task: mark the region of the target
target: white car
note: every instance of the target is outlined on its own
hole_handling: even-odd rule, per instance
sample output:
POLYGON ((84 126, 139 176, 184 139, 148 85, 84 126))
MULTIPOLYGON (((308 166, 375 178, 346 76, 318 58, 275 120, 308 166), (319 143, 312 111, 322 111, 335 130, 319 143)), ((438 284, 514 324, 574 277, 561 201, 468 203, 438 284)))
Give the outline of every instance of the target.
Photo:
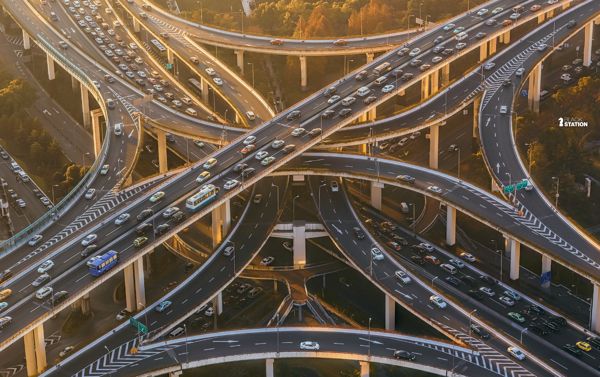
POLYGON ((275 258, 273 256, 269 256, 264 258, 263 258, 260 263, 262 265, 266 266, 270 265, 274 262, 275 258))
POLYGON ((432 185, 434 186, 429 186, 428 185, 427 190, 431 191, 435 193, 441 194, 442 193, 442 189, 437 186, 432 185))
POLYGON ((561 73, 560 79, 564 81, 570 81, 572 77, 571 76, 569 73, 563 73, 562 75, 561 73))
POLYGON ((446 308, 447 304, 442 298, 436 295, 432 295, 431 297, 430 295, 430 302, 439 308, 442 309, 446 308))
POLYGON ((47 260, 41 264, 37 271, 38 273, 42 274, 48 271, 54 266, 54 262, 51 260, 47 260))
POLYGON ((464 262, 461 261, 453 258, 449 260, 449 263, 460 269, 464 268, 465 266, 464 262))
POLYGON ((28 245, 30 246, 34 246, 38 244, 38 242, 44 237, 40 234, 38 234, 34 236, 28 241, 28 245))
POLYGON ((205 71, 209 76, 213 76, 217 73, 216 72, 213 68, 209 67, 205 69, 205 71))
POLYGON ((90 200, 93 198, 96 191, 94 188, 89 188, 85 194, 85 199, 90 200))
POLYGON ((272 142, 271 147, 274 149, 278 149, 284 146, 285 145, 285 141, 283 140, 277 139, 272 142))
POLYGON ((255 114, 253 111, 247 111, 246 114, 247 118, 251 121, 254 121, 256 119, 256 115, 255 114))
POLYGON ((229 245, 226 247, 225 248, 223 252, 223 255, 229 257, 227 256, 231 256, 235 249, 233 245, 229 245))
POLYGON ((341 96, 339 95, 332 95, 327 101, 328 104, 333 104, 337 102, 341 99, 341 96))
POLYGON ((234 188, 239 185, 240 182, 234 179, 230 180, 228 180, 223 186, 225 190, 230 190, 234 188))
POLYGON ((260 151, 256 153, 255 158, 257 160, 261 160, 268 156, 268 152, 266 151, 260 151))
POLYGON ((494 68, 497 65, 493 62, 490 62, 486 63, 483 67, 484 70, 488 71, 494 68))
POLYGON ((115 225, 120 225, 124 223, 130 218, 130 214, 128 213, 122 213, 114 220, 115 225))
POLYGON ((432 63, 434 64, 438 63, 443 60, 443 57, 441 56, 434 56, 432 59, 432 63))
POLYGON ((304 341, 300 343, 300 349, 305 350, 313 350, 315 351, 320 349, 319 343, 311 341, 304 341))
POLYGON ((215 165, 217 164, 217 159, 213 158, 210 158, 207 162, 203 164, 203 168, 207 170, 211 168, 215 165))
POLYGON ((476 262, 476 258, 471 254, 470 253, 462 252, 460 255, 461 258, 471 263, 476 262))
POLYGON ((89 234, 81 241, 81 245, 85 247, 91 244, 97 239, 97 235, 92 233, 93 234, 89 234))
POLYGON ((410 283, 411 281, 410 277, 403 271, 401 270, 397 270, 395 273, 396 278, 397 278, 401 281, 406 284, 410 283))
POLYGON ((465 48, 467 45, 467 44, 463 42, 458 42, 460 43, 457 43, 455 47, 457 50, 461 50, 465 48))
POLYGON ((254 136, 248 136, 243 142, 244 146, 245 145, 253 144, 256 139, 256 137, 254 136))
POLYGON ((413 48, 409 53, 410 58, 411 57, 414 57, 420 54, 421 51, 420 48, 413 48))
POLYGON ((371 254, 373 259, 376 260, 383 260, 384 258, 384 256, 380 249, 376 247, 372 247, 374 248, 371 248, 371 254))
POLYGON ((38 299, 43 299, 48 296, 52 294, 53 290, 53 288, 48 286, 46 286, 36 291, 35 297, 38 299))
POLYGON ((179 209, 178 207, 169 207, 162 213, 162 217, 166 219, 170 218, 176 213, 180 210, 179 209))
POLYGON ((515 301, 512 299, 506 296, 501 296, 500 298, 499 296, 499 301, 505 304, 506 305, 511 307, 515 305, 515 301))
POLYGON ((37 287, 43 284, 50 279, 50 275, 46 273, 44 273, 36 278, 31 284, 32 286, 37 287))
POLYGON ((218 77, 214 77, 213 80, 214 83, 219 86, 223 85, 223 81, 222 79, 218 77))
POLYGON ((292 132, 291 135, 296 137, 301 136, 306 133, 306 130, 303 128, 301 127, 297 127, 299 128, 295 128, 292 132))
POLYGON ((488 9, 484 8, 481 9, 476 13, 478 17, 479 15, 480 17, 485 15, 489 12, 488 9))
POLYGON ((521 77, 525 71, 525 69, 524 68, 520 68, 515 72, 515 76, 517 77, 521 77))
POLYGON ((508 107, 505 105, 501 105, 499 110, 500 114, 507 114, 508 112, 508 107))
POLYGON ((491 288, 487 287, 480 287, 479 290, 481 292, 490 297, 496 296, 495 295, 495 293, 491 288))
POLYGON ((204 313, 204 315, 209 317, 214 315, 214 309, 211 305, 211 307, 208 307, 204 313))
POLYGON ((261 161, 261 165, 266 166, 270 165, 272 162, 276 160, 277 159, 273 156, 268 156, 261 161))
POLYGON ((105 175, 108 173, 110 166, 108 164, 104 164, 106 165, 103 165, 100 171, 100 175, 105 175))
POLYGON ((507 350, 508 353, 515 358, 522 361, 523 360, 527 357, 526 356, 522 350, 514 346, 510 346, 507 350))
POLYGON ((382 92, 385 93, 389 93, 394 90, 394 85, 390 84, 387 85, 382 88, 382 92))
POLYGON ((417 246, 419 247, 429 252, 430 252, 434 251, 434 247, 430 244, 423 242, 422 242, 417 246))

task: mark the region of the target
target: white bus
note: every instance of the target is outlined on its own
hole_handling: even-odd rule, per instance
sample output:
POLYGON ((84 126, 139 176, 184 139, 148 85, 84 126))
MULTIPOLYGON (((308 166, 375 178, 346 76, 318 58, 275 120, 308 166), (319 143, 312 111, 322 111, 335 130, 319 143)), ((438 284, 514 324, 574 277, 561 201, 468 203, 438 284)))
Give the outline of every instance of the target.
POLYGON ((378 76, 391 70, 391 64, 387 62, 384 62, 373 69, 373 73, 378 76))
POLYGON ((190 197, 186 201, 186 207, 189 211, 194 212, 203 206, 207 204, 216 198, 220 189, 212 184, 208 184, 201 187, 200 191, 190 197))

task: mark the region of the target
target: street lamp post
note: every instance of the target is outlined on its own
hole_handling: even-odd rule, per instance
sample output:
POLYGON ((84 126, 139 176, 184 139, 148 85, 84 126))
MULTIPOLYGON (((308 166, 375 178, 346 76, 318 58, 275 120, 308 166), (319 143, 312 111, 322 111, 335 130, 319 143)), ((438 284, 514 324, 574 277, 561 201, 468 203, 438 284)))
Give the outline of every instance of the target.
POLYGON ((434 283, 437 278, 438 280, 438 276, 435 276, 432 280, 432 286, 434 286, 434 283))
POLYGON ((53 184, 51 188, 52 192, 52 197, 53 207, 55 204, 55 193, 54 189, 55 187, 59 187, 59 185, 57 184, 53 184))
POLYGON ((523 344, 523 333, 527 331, 529 329, 526 327, 522 329, 520 333, 520 344, 523 344))
POLYGON ((477 309, 473 309, 469 314, 469 337, 471 334, 471 328, 472 320, 472 316, 476 311, 477 313, 477 309))
POLYGON ((372 318, 370 317, 369 316, 368 329, 368 357, 370 360, 371 352, 371 322, 372 318))
POLYGON ((343 73, 347 74, 349 71, 349 66, 351 62, 354 62, 354 59, 348 59, 347 61, 346 59, 345 68, 345 72, 343 73))
POLYGON ((533 142, 529 143, 525 143, 525 144, 528 148, 528 174, 531 175, 532 164, 533 162, 533 155, 532 157, 534 147, 536 143, 534 140, 533 142))
POLYGON ((416 204, 414 203, 408 203, 408 205, 412 207, 412 224, 413 236, 416 236, 416 204))
POLYGON ((555 195, 555 207, 557 211, 558 209, 559 189, 559 185, 560 181, 559 177, 554 177, 553 175, 552 180, 556 182, 555 195))
POLYGON ((319 212, 321 208, 321 188, 328 186, 326 185, 328 184, 324 183, 319 186, 318 195, 318 200, 319 212))
POLYGON ((277 355, 279 355, 279 349, 280 345, 279 338, 279 312, 277 312, 276 315, 276 333, 277 341, 276 339, 277 347, 277 355))
POLYGON ((233 249, 233 270, 235 276, 236 270, 236 249, 235 242, 230 240, 229 243, 232 245, 233 249))
POLYGON ((255 85, 255 81, 254 68, 254 64, 251 62, 246 63, 251 66, 252 72, 252 87, 254 90, 255 85))
POLYGON ((295 204, 296 198, 297 200, 300 196, 301 195, 297 195, 293 198, 292 202, 293 206, 293 210, 292 223, 295 219, 295 204))
POLYGON ((457 147, 458 156, 457 167, 457 178, 460 179, 460 175, 461 161, 461 148, 459 147, 457 147))
POLYGON ((279 207, 280 209, 279 202, 279 185, 272 183, 271 182, 271 187, 275 187, 277 190, 277 210, 279 213, 279 207))

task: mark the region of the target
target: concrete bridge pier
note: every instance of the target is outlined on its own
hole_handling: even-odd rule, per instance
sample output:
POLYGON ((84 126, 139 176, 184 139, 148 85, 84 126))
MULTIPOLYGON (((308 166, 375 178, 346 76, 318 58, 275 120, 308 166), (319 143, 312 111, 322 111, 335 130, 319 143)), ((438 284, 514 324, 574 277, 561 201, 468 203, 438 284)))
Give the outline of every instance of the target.
POLYGON ((381 182, 371 181, 370 197, 371 201, 371 206, 375 208, 376 209, 381 211, 382 207, 382 197, 383 193, 384 183, 381 182))
POLYGON ((209 100, 208 96, 209 90, 208 81, 205 79, 201 77, 200 79, 201 87, 202 87, 201 92, 202 101, 207 104, 209 100))
POLYGON ((593 39, 594 25, 594 21, 590 21, 585 25, 584 32, 583 58, 583 66, 590 67, 592 63, 592 49, 593 39))
POLYGON ((292 229, 293 235, 293 259, 294 267, 299 268, 303 268, 306 264, 306 225, 304 221, 294 221, 292 229))
POLYGON ((96 158, 99 156, 102 146, 101 136, 100 117, 104 115, 100 109, 95 109, 90 112, 91 123, 92 127, 92 131, 94 151, 94 155, 96 158))
POLYGON ((488 56, 488 43, 486 42, 487 43, 482 43, 480 46, 480 52, 479 61, 480 63, 486 60, 488 56))
POLYGON ((230 200, 227 200, 211 212, 212 222, 211 231, 212 229, 213 247, 218 246, 229 232, 231 225, 231 213, 230 200))
POLYGON ((499 39, 500 43, 506 44, 510 44, 511 36, 510 30, 507 30, 507 31, 500 35, 499 39))
POLYGON ((456 243, 456 208, 452 207, 448 205, 447 207, 446 226, 446 245, 450 246, 454 246, 456 243))
MULTIPOLYGON (((546 273, 551 273, 551 267, 552 259, 546 255, 542 255, 541 268, 541 273, 542 275, 546 273)), ((541 287, 547 288, 549 287, 551 283, 550 279, 549 279, 543 283, 541 287)))
POLYGON ((597 333, 600 333, 600 287, 594 283, 592 299, 591 318, 591 330, 597 333))
POLYGON ((25 30, 23 28, 22 32, 23 46, 24 50, 30 50, 31 46, 31 40, 29 36, 25 30))
POLYGON ((124 271, 126 306, 127 310, 131 313, 141 310, 146 306, 145 292, 143 258, 139 257, 127 266, 125 267, 124 271))
POLYGON ((167 49, 167 63, 173 65, 175 61, 175 57, 172 49, 168 48, 170 49, 167 49))
POLYGON ((517 240, 510 238, 506 238, 509 244, 510 256, 510 280, 518 280, 520 272, 520 244, 517 240))
POLYGON ((305 56, 299 56, 301 75, 301 88, 306 90, 307 86, 307 79, 308 81, 307 72, 307 57, 305 56))
POLYGON ((47 365, 44 330, 43 324, 41 324, 26 334, 25 333, 24 340, 25 354, 27 374, 29 376, 34 376, 40 374, 46 369, 47 365))
POLYGON ((215 311, 216 315, 221 315, 223 311, 223 300, 222 291, 220 291, 213 299, 213 307, 215 311))
POLYGON ((86 86, 81 83, 80 85, 81 103, 82 112, 83 118, 83 124, 85 128, 89 128, 91 124, 91 116, 89 102, 89 92, 86 86))
POLYGON ((56 78, 55 69, 54 60, 48 53, 47 55, 47 64, 48 80, 53 80, 56 78))
POLYGON ((490 56, 496 53, 497 49, 497 38, 493 38, 489 41, 488 50, 488 56, 490 56))
POLYGON ((432 96, 438 93, 440 85, 439 86, 440 78, 440 70, 434 70, 430 75, 430 95, 432 96))
POLYGON ((421 101, 424 101, 430 97, 430 75, 425 75, 421 80, 421 101))
POLYGON ((365 361, 359 361, 360 367, 360 377, 369 377, 370 375, 370 366, 369 362, 365 361))
POLYGON ((132 19, 132 23, 133 29, 135 33, 139 33, 141 30, 140 23, 135 17, 132 19))
POLYGON ((446 88, 449 84, 450 80, 450 63, 447 63, 442 66, 440 70, 441 70, 441 86, 446 88))
POLYGON ((530 110, 538 114, 540 110, 540 96, 541 90, 542 68, 542 64, 540 61, 535 67, 531 73, 529 77, 528 98, 528 105, 530 110))
POLYGON ((242 74, 243 76, 244 72, 244 51, 242 50, 235 50, 234 52, 236 56, 236 63, 238 68, 242 74))
POLYGON ((481 101, 482 96, 479 96, 474 99, 473 104, 473 118, 472 137, 477 139, 478 135, 478 130, 479 120, 481 101))
POLYGON ((396 306, 395 308, 396 303, 392 297, 386 294, 385 297, 385 329, 388 330, 395 330, 395 312, 396 306))
POLYGON ((374 53, 366 53, 366 62, 367 64, 373 61, 374 59, 374 53))
POLYGON ((167 148, 166 133, 165 131, 157 128, 155 128, 155 132, 157 140, 158 157, 159 169, 159 173, 167 173, 168 169, 167 148))
POLYGON ((429 140, 430 149, 429 150, 429 167, 432 169, 438 169, 439 144, 439 130, 440 124, 431 125, 429 134, 426 136, 429 140))
POLYGON ((265 360, 266 364, 266 377, 274 377, 274 359, 270 358, 269 358, 265 360))

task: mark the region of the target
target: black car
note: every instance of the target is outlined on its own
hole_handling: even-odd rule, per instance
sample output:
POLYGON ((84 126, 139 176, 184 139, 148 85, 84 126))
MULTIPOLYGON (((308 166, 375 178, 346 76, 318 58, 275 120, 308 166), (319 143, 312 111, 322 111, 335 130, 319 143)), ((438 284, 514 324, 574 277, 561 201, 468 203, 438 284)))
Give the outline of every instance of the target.
POLYGON ((532 324, 528 326, 528 331, 530 331, 538 335, 543 336, 547 335, 550 332, 543 327, 537 324, 532 324))
POLYGON ((402 350, 398 350, 393 353, 394 358, 398 359, 411 360, 411 361, 416 359, 416 355, 410 352, 402 350))
POLYGON ((416 255, 412 255, 414 256, 411 256, 411 260, 415 263, 420 265, 424 265, 425 264, 425 260, 420 256, 416 255))
POLYGON ((361 229, 358 227, 354 227, 353 230, 355 235, 358 240, 361 240, 365 238, 365 234, 362 229, 361 229))
POLYGON ((67 291, 59 291, 53 295, 52 300, 53 304, 56 304, 61 302, 65 300, 68 296, 69 295, 67 291))
POLYGON ((483 300, 484 298, 485 297, 483 293, 478 290, 472 290, 472 289, 468 291, 469 296, 470 296, 476 299, 477 300, 483 300))
POLYGON ((553 323, 561 327, 565 327, 567 324, 567 322, 565 318, 558 316, 550 316, 548 320, 552 323, 553 323))
POLYGON ((530 314, 532 314, 534 313, 538 315, 543 315, 545 314, 545 310, 538 306, 539 305, 532 304, 527 309, 530 314))
POLYGON ((490 334, 485 330, 481 327, 475 324, 471 324, 470 328, 472 332, 476 334, 479 338, 484 339, 488 339, 490 338, 490 334))
POLYGON ((156 228, 154 233, 157 235, 161 235, 165 233, 170 229, 170 225, 165 223, 166 224, 161 224, 158 226, 156 228))
POLYGON ((323 93, 325 97, 330 97, 334 95, 337 91, 337 88, 334 86, 330 86, 332 87, 328 87, 323 93))
POLYGON ((342 117, 347 117, 352 113, 352 109, 348 108, 343 108, 343 109, 339 111, 339 116, 342 117))
POLYGON ((95 244, 90 244, 92 245, 88 245, 80 254, 81 257, 84 258, 88 257, 91 254, 99 247, 95 244))
POLYGON ((355 78, 356 80, 361 81, 364 79, 368 76, 368 72, 365 70, 361 71, 355 76, 355 78))
POLYGON ((290 121, 290 120, 294 120, 300 118, 301 114, 302 113, 298 110, 293 110, 295 111, 291 111, 286 117, 286 119, 290 121))
POLYGON ((185 217, 185 213, 181 211, 177 211, 172 217, 172 221, 173 220, 178 223, 184 220, 186 216, 185 217))
POLYGON ((543 320, 537 323, 541 323, 549 332, 557 333, 560 329, 560 327, 556 324, 549 321, 543 320))
POLYGON ((572 29, 570 28, 574 28, 577 24, 578 23, 574 20, 570 20, 567 24, 567 28, 572 29))
POLYGON ((399 77, 403 75, 404 72, 402 68, 397 68, 392 71, 392 75, 395 77, 399 77))
POLYGON ((254 174, 255 174, 255 168, 247 168, 242 171, 241 175, 243 179, 246 179, 254 174))
POLYGON ((495 279, 487 275, 480 275, 480 279, 482 280, 489 285, 494 285, 498 282, 495 279))
POLYGON ((454 286, 459 286, 461 283, 461 281, 457 278, 453 276, 449 276, 444 279, 448 282, 448 283, 453 285, 454 286))
POLYGON ((137 227, 136 230, 136 234, 140 235, 144 234, 149 230, 153 228, 153 225, 150 223, 143 223, 137 227))
POLYGON ((364 105, 365 104, 370 104, 374 102, 375 100, 376 102, 377 97, 372 95, 367 97, 363 100, 364 105))
POLYGON ((153 215, 153 210, 149 208, 143 210, 136 216, 136 220, 141 221, 153 215))
POLYGON ((574 345, 570 344, 566 344, 562 346, 562 349, 573 355, 573 356, 580 357, 582 353, 580 349, 579 349, 574 345))
POLYGON ((468 275, 464 275, 460 277, 461 280, 467 284, 472 287, 474 287, 478 285, 476 279, 468 275))
POLYGON ((7 280, 14 275, 10 269, 7 269, 2 272, 0 272, 0 283, 1 283, 7 280))

